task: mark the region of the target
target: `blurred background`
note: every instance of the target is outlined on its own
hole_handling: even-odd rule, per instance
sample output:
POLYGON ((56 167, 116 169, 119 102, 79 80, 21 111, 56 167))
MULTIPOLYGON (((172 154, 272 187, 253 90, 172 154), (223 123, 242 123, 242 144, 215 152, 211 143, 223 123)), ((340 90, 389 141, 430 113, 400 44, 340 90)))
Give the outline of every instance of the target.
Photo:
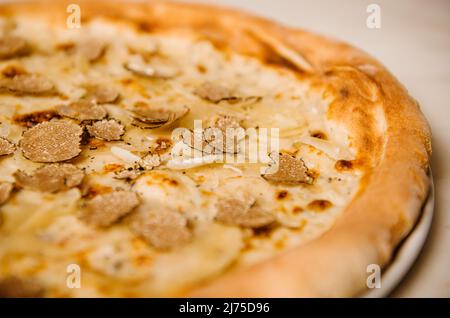
POLYGON ((433 130, 433 151, 432 165, 436 189, 436 199, 435 214, 430 235, 418 260, 406 278, 391 295, 395 297, 450 297, 450 69, 450 0, 385 0, 379 1, 353 0, 204 0, 202 2, 236 7, 277 21, 292 26, 303 28, 337 38, 357 46, 374 56, 390 69, 393 74, 406 86, 412 96, 418 100, 433 130), (378 4, 380 11, 381 21, 380 28, 368 28, 366 21, 370 14, 366 10, 370 4, 378 4))

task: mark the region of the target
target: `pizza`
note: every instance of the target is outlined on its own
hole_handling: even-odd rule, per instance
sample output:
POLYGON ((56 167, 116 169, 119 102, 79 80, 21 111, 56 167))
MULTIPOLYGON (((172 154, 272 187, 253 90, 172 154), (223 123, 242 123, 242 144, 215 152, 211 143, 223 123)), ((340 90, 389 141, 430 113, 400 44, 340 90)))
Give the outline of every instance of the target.
POLYGON ((349 45, 305 31, 293 29, 237 11, 212 6, 154 1, 139 3, 82 0, 75 8, 64 0, 0 5, 0 295, 7 297, 328 297, 357 296, 367 290, 368 265, 375 264, 385 269, 392 260, 396 248, 414 227, 429 188, 430 131, 417 103, 381 63, 349 45))

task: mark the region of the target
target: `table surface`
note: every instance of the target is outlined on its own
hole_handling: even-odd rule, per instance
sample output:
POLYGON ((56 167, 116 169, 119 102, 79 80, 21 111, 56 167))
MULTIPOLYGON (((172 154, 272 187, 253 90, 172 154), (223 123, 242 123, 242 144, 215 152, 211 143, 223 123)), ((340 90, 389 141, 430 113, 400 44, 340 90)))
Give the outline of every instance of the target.
POLYGON ((220 4, 236 7, 270 18, 288 25, 304 28, 343 40, 365 50, 385 64, 419 102, 433 130, 433 149, 432 166, 436 190, 435 215, 429 237, 418 260, 404 280, 392 294, 393 297, 450 297, 450 157, 450 123, 446 123, 450 118, 450 48, 450 1, 446 0, 425 1, 421 0, 370 0, 321 0, 317 1, 289 0, 210 0, 205 2, 220 4), (366 26, 367 6, 372 3, 379 4, 381 11, 381 29, 370 29, 366 26))

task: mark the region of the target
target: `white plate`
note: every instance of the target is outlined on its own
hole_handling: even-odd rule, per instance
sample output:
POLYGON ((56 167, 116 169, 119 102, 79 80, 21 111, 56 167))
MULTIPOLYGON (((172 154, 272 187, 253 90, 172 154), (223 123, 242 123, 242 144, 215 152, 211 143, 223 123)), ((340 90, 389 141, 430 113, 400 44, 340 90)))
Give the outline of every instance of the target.
POLYGON ((400 282, 412 267, 420 252, 425 242, 431 227, 434 209, 434 187, 432 175, 430 170, 431 184, 430 191, 426 201, 424 204, 420 218, 412 231, 402 243, 396 252, 392 262, 381 275, 381 288, 377 289, 373 289, 363 294, 361 297, 366 298, 374 298, 387 297, 400 282))

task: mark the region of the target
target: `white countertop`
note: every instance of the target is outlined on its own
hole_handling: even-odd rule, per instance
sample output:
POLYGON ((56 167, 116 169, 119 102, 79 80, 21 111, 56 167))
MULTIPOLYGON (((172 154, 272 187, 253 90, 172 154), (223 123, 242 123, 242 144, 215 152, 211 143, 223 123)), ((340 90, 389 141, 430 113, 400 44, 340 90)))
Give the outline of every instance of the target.
POLYGON ((222 4, 241 8, 286 24, 311 30, 338 38, 365 50, 385 64, 419 102, 433 130, 433 151, 432 166, 436 191, 436 200, 435 215, 430 235, 418 260, 406 278, 393 293, 393 297, 450 297, 450 107, 450 1, 444 0, 425 1, 421 0, 372 1, 362 0, 308 0, 210 0, 205 2, 222 4), (379 4, 381 9, 381 29, 369 29, 366 25, 367 14, 366 9, 370 3, 379 4))

